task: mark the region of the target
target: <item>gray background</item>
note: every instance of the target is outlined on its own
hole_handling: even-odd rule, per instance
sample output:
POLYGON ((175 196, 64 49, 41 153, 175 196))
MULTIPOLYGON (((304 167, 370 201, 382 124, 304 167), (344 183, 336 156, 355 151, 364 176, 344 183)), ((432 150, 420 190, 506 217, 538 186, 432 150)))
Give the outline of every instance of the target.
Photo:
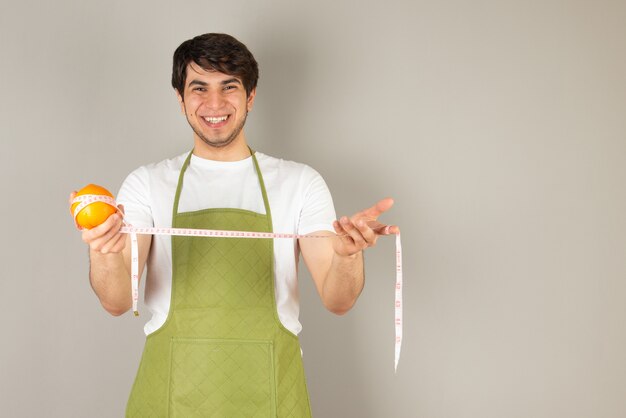
POLYGON ((92 181, 116 191, 126 174, 140 165, 183 152, 191 147, 191 135, 169 86, 171 53, 180 42, 202 32, 231 32, 249 46, 260 62, 261 76, 256 105, 246 130, 252 146, 267 153, 307 163, 322 173, 333 192, 338 214, 350 214, 385 196, 394 196, 398 204, 383 219, 402 227, 405 262, 405 341, 398 375, 393 375, 393 239, 384 239, 366 255, 367 286, 356 308, 343 318, 325 312, 306 273, 302 275, 302 342, 314 412, 317 417, 546 417, 626 417, 626 47, 626 7, 623 1, 313 1, 60 1, 2 1, 0 8, 0 110, 2 221, 0 300, 0 415, 8 417, 121 417, 142 349, 145 316, 110 318, 100 307, 88 284, 86 248, 69 220, 67 193, 92 181))

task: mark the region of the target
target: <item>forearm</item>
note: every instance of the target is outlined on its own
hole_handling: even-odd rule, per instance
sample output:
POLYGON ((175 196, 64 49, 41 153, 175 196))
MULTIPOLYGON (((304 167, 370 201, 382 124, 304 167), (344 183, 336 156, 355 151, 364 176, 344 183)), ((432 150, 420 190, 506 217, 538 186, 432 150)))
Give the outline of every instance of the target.
POLYGON ((342 256, 335 253, 332 260, 331 265, 326 278, 323 283, 322 292, 322 300, 327 309, 338 315, 342 315, 348 312, 352 308, 359 296, 364 286, 364 274, 363 251, 357 253, 349 256, 342 256))
POLYGON ((104 254, 98 251, 90 250, 90 282, 93 289, 105 310, 115 316, 123 314, 130 309, 132 303, 131 294, 130 273, 126 266, 122 252, 104 254))
MULTIPOLYGON (((397 227, 382 224, 377 221, 378 217, 393 205, 393 200, 388 198, 380 201, 373 207, 359 212, 350 218, 344 216, 339 220, 332 222, 335 233, 331 239, 316 240, 312 239, 299 240, 300 249, 325 307, 332 312, 339 315, 345 314, 353 307, 364 286, 364 273, 363 250, 374 246, 379 235, 395 234, 400 232, 397 227)), ((332 236, 329 231, 317 231, 316 235, 332 236)))

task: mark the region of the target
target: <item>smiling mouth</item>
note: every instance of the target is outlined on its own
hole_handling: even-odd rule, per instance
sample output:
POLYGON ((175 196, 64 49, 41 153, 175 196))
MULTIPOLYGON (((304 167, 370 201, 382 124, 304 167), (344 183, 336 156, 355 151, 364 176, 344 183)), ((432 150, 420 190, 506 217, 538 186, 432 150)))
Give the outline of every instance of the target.
POLYGON ((212 124, 217 124, 224 121, 230 116, 226 115, 223 115, 225 116, 213 117, 204 117, 205 121, 212 124))
POLYGON ((230 117, 230 115, 224 115, 222 116, 210 117, 208 116, 202 117, 208 127, 216 129, 216 128, 220 128, 225 125, 230 117))

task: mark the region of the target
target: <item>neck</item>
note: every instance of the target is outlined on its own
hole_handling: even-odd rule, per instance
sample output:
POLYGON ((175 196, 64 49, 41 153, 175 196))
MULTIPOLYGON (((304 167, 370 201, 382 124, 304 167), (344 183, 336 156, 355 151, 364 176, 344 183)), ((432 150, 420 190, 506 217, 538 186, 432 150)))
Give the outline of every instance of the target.
POLYGON ((216 161, 225 161, 223 162, 239 161, 249 157, 251 153, 244 136, 242 135, 229 144, 223 147, 216 147, 208 145, 194 134, 194 147, 193 154, 201 158, 216 161))

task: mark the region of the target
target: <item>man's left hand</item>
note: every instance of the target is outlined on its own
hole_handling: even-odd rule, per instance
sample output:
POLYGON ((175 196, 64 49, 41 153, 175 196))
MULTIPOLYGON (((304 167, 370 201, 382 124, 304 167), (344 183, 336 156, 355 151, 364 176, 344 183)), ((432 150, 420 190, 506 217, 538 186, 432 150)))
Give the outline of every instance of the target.
POLYGON ((341 256, 352 256, 367 248, 374 246, 379 236, 384 235, 397 234, 399 230, 398 226, 386 225, 378 222, 378 218, 392 207, 394 202, 392 198, 386 198, 381 200, 371 207, 363 210, 350 217, 345 216, 334 222, 333 226, 338 236, 334 241, 333 247, 336 253, 341 256))

